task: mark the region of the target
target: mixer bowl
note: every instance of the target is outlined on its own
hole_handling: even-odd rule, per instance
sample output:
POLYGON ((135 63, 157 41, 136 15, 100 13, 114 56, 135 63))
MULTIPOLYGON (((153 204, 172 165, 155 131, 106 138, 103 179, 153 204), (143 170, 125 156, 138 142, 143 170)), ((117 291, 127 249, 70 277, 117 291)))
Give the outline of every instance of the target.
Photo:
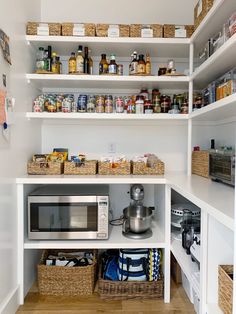
POLYGON ((123 210, 124 220, 125 229, 126 231, 130 231, 134 233, 142 233, 146 231, 151 228, 152 214, 152 210, 151 208, 140 205, 134 205, 136 206, 131 206, 127 207, 123 210))

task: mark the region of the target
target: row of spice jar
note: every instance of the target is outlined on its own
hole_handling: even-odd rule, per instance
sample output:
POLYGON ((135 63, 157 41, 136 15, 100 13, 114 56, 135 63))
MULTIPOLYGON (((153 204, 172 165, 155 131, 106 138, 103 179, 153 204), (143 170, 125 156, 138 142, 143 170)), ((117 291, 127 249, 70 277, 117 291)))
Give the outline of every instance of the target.
POLYGON ((92 112, 101 113, 126 113, 130 114, 134 113, 138 114, 167 113, 171 113, 175 114, 180 113, 188 113, 188 100, 185 94, 174 95, 172 99, 170 95, 163 95, 155 88, 152 92, 151 100, 149 99, 147 90, 142 90, 138 95, 126 96, 100 95, 79 95, 76 103, 74 96, 73 94, 66 95, 46 94, 38 96, 34 101, 33 106, 33 112, 63 112, 65 113, 76 112, 84 113, 85 112, 94 113, 92 112))

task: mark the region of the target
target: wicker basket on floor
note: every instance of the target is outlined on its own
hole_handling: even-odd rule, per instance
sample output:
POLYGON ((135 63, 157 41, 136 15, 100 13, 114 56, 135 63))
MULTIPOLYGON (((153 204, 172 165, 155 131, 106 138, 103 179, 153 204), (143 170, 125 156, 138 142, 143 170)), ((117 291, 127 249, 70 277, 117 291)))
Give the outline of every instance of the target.
MULTIPOLYGON (((176 36, 176 26, 178 25, 170 24, 165 24, 163 27, 163 37, 166 38, 174 38, 179 36, 176 36)), ((190 38, 192 35, 194 31, 194 25, 182 25, 182 26, 186 31, 186 38, 190 38)))
POLYGON ((66 250, 63 249, 59 250, 44 250, 38 268, 38 282, 39 290, 40 294, 46 295, 63 296, 90 295, 94 292, 94 289, 96 276, 97 260, 96 258, 97 254, 97 250, 66 250), (80 251, 86 251, 93 252, 95 257, 93 264, 88 266, 74 267, 52 266, 44 265, 48 255, 56 255, 60 252, 64 252, 69 253, 80 251))
MULTIPOLYGON (((108 37, 108 31, 110 24, 97 24, 96 27, 96 36, 99 37, 108 37)), ((129 37, 129 34, 130 30, 129 25, 125 24, 118 24, 119 30, 119 37, 129 37)))
POLYGON ((194 174, 207 178, 209 178, 209 152, 207 151, 193 151, 192 154, 192 174, 194 174))
POLYGON ((232 312, 233 298, 233 279, 229 276, 234 274, 233 273, 233 265, 219 265, 218 272, 218 282, 219 306, 223 312, 225 314, 231 314, 232 312))
POLYGON ((99 272, 98 287, 98 292, 101 298, 105 300, 113 300, 142 299, 155 299, 163 297, 164 289, 164 281, 163 274, 161 274, 161 278, 157 281, 116 281, 106 280, 102 279, 101 272, 101 268, 99 272))
MULTIPOLYGON (((83 24, 84 28, 84 36, 93 37, 95 36, 95 24, 93 23, 78 23, 79 24, 83 24)), ((74 26, 76 23, 62 23, 62 36, 74 36, 73 32, 74 26)))
POLYGON ((91 161, 86 161, 81 163, 77 162, 65 161, 64 166, 64 174, 67 175, 95 175, 97 172, 97 161, 95 160, 89 160, 91 161))
POLYGON ((49 35, 52 36, 60 36, 61 34, 61 24, 59 23, 46 23, 40 22, 42 23, 36 22, 28 22, 26 28, 26 34, 29 35, 37 35, 37 28, 38 28, 40 24, 47 24, 49 28, 49 35))
POLYGON ((29 161, 27 164, 27 173, 30 175, 59 175, 63 173, 64 163, 48 161, 49 162, 39 162, 29 161))
POLYGON ((98 174, 103 175, 129 175, 131 172, 131 163, 127 161, 123 162, 122 162, 115 164, 115 165, 109 162, 98 162, 98 174))
MULTIPOLYGON (((130 27, 130 37, 141 37, 141 31, 143 26, 145 26, 146 25, 138 24, 131 24, 130 27)), ((152 25, 148 25, 153 31, 153 37, 156 38, 163 37, 163 30, 162 25, 158 24, 150 24, 152 25)))
POLYGON ((160 159, 159 161, 155 163, 153 167, 148 167, 145 162, 132 162, 132 173, 135 175, 164 175, 164 167, 165 169, 164 161, 163 163, 160 159))

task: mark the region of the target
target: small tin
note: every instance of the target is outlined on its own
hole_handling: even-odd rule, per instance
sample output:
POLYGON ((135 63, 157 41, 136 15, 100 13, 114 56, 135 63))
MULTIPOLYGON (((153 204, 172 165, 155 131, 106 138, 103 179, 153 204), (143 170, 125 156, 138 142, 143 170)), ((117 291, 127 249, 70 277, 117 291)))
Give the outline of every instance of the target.
POLYGON ((88 98, 87 105, 87 112, 94 113, 96 108, 96 100, 94 95, 90 95, 88 98))
POLYGON ((112 95, 106 95, 105 98, 105 113, 112 113, 113 111, 113 99, 112 95))
POLYGON ((79 110, 77 111, 82 113, 87 111, 87 95, 79 95, 77 105, 78 109, 79 110))
POLYGON ((105 99, 104 96, 96 96, 96 113, 104 113, 105 109, 104 107, 105 103, 105 99))
POLYGON ((123 73, 123 65, 122 64, 118 64, 117 67, 117 75, 121 75, 122 77, 123 73))

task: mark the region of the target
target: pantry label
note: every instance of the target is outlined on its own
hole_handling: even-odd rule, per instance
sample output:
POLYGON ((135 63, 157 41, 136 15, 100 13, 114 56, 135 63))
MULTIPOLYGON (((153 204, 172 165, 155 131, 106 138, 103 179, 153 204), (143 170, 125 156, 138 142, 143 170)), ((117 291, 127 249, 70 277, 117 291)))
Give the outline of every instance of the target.
POLYGON ((181 25, 182 26, 177 26, 176 24, 175 29, 175 37, 180 38, 185 38, 187 37, 187 33, 185 27, 181 25))
POLYGON ((118 37, 120 36, 119 31, 119 26, 117 25, 109 25, 108 32, 108 37, 118 37))
POLYGON ((143 28, 141 31, 141 37, 146 38, 152 38, 153 36, 153 29, 149 28, 143 28))
POLYGON ((73 36, 85 36, 85 29, 84 24, 74 24, 73 31, 73 36))
POLYGON ((49 27, 47 23, 40 23, 38 27, 37 28, 37 35, 42 36, 49 36, 49 27))

